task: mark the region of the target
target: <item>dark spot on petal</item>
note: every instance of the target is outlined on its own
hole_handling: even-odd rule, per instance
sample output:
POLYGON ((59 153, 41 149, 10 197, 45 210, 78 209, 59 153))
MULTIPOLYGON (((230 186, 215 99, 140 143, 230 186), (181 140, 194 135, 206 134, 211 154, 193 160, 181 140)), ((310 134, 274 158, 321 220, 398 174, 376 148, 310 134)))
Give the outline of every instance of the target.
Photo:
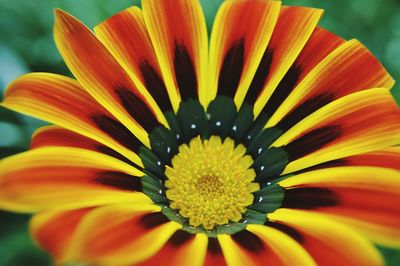
POLYGON ((114 171, 104 171, 106 172, 97 173, 98 177, 94 179, 95 181, 96 182, 106 186, 112 187, 123 190, 132 191, 140 191, 142 190, 142 186, 141 182, 140 177, 133 176, 125 173, 114 171))
POLYGON ((319 128, 315 129, 307 133, 285 146, 284 149, 288 152, 289 156, 289 161, 295 160, 309 154, 321 148, 340 137, 342 133, 341 127, 338 125, 330 125, 319 128))
POLYGON ((276 229, 288 235, 295 240, 300 243, 302 243, 304 242, 304 238, 302 234, 297 230, 287 225, 281 223, 268 221, 265 224, 265 225, 276 229))
POLYGON ((164 82, 160 76, 148 61, 144 60, 139 64, 140 71, 144 80, 145 85, 147 89, 156 101, 160 108, 163 112, 167 111, 172 110, 172 106, 167 92, 167 89, 164 82))
POLYGON ((98 115, 96 114, 91 116, 92 121, 96 124, 99 129, 100 129, 112 138, 122 145, 136 152, 137 152, 142 144, 130 130, 126 128, 123 124, 116 120, 106 115, 100 114, 98 115))
POLYGON ((245 98, 245 102, 249 103, 249 104, 253 105, 262 91, 270 71, 271 66, 273 59, 273 51, 269 48, 267 48, 261 60, 257 70, 248 91, 245 98))
POLYGON ((339 204, 339 199, 337 195, 332 191, 328 189, 324 188, 312 187, 303 187, 299 188, 294 188, 285 190, 285 194, 282 203, 282 208, 303 209, 314 209, 318 208, 323 207, 335 206, 339 204))
POLYGON ((141 169, 141 167, 136 164, 121 154, 114 150, 109 147, 102 145, 97 145, 96 148, 97 151, 102 153, 120 160, 124 162, 133 166, 138 169, 141 169))
POLYGON ((242 38, 235 42, 229 49, 225 55, 222 66, 220 71, 218 85, 218 94, 230 97, 234 96, 237 90, 238 85, 240 81, 244 64, 244 39, 242 38))
POLYGON ((274 91, 267 103, 263 108, 262 113, 269 117, 273 114, 293 90, 298 81, 299 78, 302 71, 300 66, 296 65, 292 65, 277 87, 274 91))
POLYGON ((232 235, 232 239, 239 245, 250 252, 257 253, 265 249, 264 243, 262 241, 259 237, 252 233, 248 231, 244 230, 232 235))
POLYGON ((160 212, 154 212, 156 213, 151 213, 145 214, 140 218, 139 223, 146 229, 150 229, 161 225, 165 223, 169 222, 169 219, 160 212))
POLYGON ((128 89, 124 88, 119 88, 115 90, 117 94, 120 99, 123 106, 133 119, 142 127, 148 132, 149 132, 157 126, 159 125, 157 119, 152 111, 145 102, 144 99, 137 95, 132 91, 128 89))
POLYGON ((335 95, 332 93, 323 93, 307 100, 289 112, 277 125, 277 127, 285 131, 286 131, 295 125, 300 121, 317 110, 331 102, 335 99, 335 95))
POLYGON ((179 44, 175 42, 174 57, 174 67, 176 78, 180 92, 182 100, 186 100, 189 98, 197 99, 197 79, 196 72, 191 56, 188 51, 184 44, 179 44))
POLYGON ((296 172, 294 173, 297 174, 303 173, 305 172, 317 170, 327 168, 343 166, 347 166, 348 164, 347 160, 345 159, 336 159, 338 160, 333 160, 309 167, 296 172))
POLYGON ((208 245, 207 249, 209 252, 210 253, 215 256, 222 256, 222 250, 218 240, 215 238, 209 238, 208 241, 208 245))
POLYGON ((175 247, 181 246, 190 240, 194 238, 194 235, 190 233, 181 230, 177 230, 168 241, 168 244, 170 244, 175 247))

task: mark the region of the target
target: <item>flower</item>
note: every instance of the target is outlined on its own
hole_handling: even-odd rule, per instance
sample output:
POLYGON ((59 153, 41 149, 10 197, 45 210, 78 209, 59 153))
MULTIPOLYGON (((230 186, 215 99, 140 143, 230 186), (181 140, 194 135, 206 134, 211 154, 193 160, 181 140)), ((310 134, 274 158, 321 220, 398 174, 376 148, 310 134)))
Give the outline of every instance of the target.
POLYGON ((95 27, 95 35, 71 15, 57 9, 54 35, 58 49, 76 79, 45 73, 26 74, 8 85, 2 106, 56 124, 40 128, 32 137, 31 150, 2 160, 0 166, 0 207, 7 210, 36 213, 31 222, 31 231, 38 244, 53 255, 57 263, 76 261, 90 265, 346 265, 383 265, 382 257, 372 243, 391 246, 400 246, 400 206, 400 149, 396 146, 400 140, 400 112, 389 91, 395 82, 372 54, 356 40, 347 41, 317 26, 322 13, 319 9, 281 6, 279 1, 253 0, 229 0, 224 2, 217 13, 209 42, 204 16, 197 0, 142 0, 143 11, 135 6, 119 13, 95 27))

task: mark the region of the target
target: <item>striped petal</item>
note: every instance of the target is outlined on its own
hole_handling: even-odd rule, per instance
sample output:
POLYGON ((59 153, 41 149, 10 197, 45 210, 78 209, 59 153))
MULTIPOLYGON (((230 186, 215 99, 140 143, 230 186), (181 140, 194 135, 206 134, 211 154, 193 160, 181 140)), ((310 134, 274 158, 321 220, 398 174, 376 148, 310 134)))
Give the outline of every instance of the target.
POLYGON ((246 96, 245 101, 251 105, 254 105, 254 112, 257 117, 260 111, 272 94, 309 39, 315 28, 323 12, 322 10, 302 7, 288 7, 284 6, 282 8, 270 42, 264 53, 256 75, 252 81, 246 96))
POLYGON ((367 89, 380 87, 385 88, 391 88, 394 83, 392 78, 383 67, 380 63, 362 44, 355 40, 351 40, 341 45, 331 53, 308 73, 308 74, 296 87, 279 107, 265 126, 270 127, 277 125, 284 129, 286 129, 323 106, 335 100, 352 93, 367 89))
POLYGON ((223 266, 228 265, 225 263, 227 263, 225 258, 220 244, 217 238, 209 238, 208 240, 207 251, 204 263, 204 266, 214 266, 218 265, 219 266, 223 266))
POLYGON ((278 256, 281 261, 283 265, 290 266, 295 262, 299 265, 306 265, 311 266, 316 264, 307 252, 302 248, 300 244, 290 237, 283 232, 272 227, 252 224, 247 226, 247 230, 253 233, 269 245, 270 249, 278 256))
MULTIPOLYGON (((269 265, 279 266, 288 265, 279 257, 283 254, 276 253, 269 242, 266 242, 266 238, 253 233, 249 231, 242 231, 232 235, 225 235, 221 234, 217 236, 228 266, 246 266, 269 265)), ((292 254, 295 259, 297 254, 292 254)), ((283 241, 288 240, 285 237, 283 241)), ((275 241, 272 245, 276 245, 275 241)), ((305 260, 299 260, 302 262, 305 260)))
POLYGON ((17 211, 35 211, 47 209, 63 210, 80 208, 127 201, 150 202, 150 199, 141 192, 141 182, 139 178, 144 174, 132 166, 116 159, 97 152, 77 148, 57 147, 47 147, 33 150, 3 159, 0 163, 0 206, 7 208, 8 204, 13 204, 17 211))
POLYGON ((147 30, 141 10, 137 7, 131 7, 113 16, 95 27, 94 30, 97 36, 123 67, 131 77, 137 87, 144 92, 148 90, 152 96, 156 99, 160 109, 164 112, 173 109, 164 82, 161 77, 161 72, 159 68, 156 56, 149 36, 147 30))
POLYGON ((146 261, 137 265, 148 266, 159 265, 168 266, 185 265, 202 266, 204 261, 206 252, 207 244, 208 240, 206 235, 202 234, 197 234, 195 235, 181 230, 177 230, 165 244, 156 254, 146 261))
POLYGON ((80 225, 73 240, 74 244, 71 248, 69 252, 70 257, 82 262, 98 265, 129 265, 136 264, 148 259, 162 249, 168 240, 181 226, 174 222, 169 221, 160 211, 160 207, 153 205, 118 204, 98 208, 90 213, 80 225))
POLYGON ((143 0, 142 3, 144 19, 157 56, 160 67, 174 110, 177 111, 181 99, 195 98, 199 97, 202 103, 206 93, 206 76, 208 49, 208 40, 205 19, 199 1, 193 0, 166 0, 162 1, 154 0, 143 0))
POLYGON ((129 158, 138 165, 142 165, 140 158, 136 153, 141 145, 141 143, 128 129, 103 108, 80 86, 78 82, 72 79, 58 75, 43 73, 31 73, 18 78, 7 87, 4 100, 1 104, 5 107, 58 125, 62 127, 92 139, 129 158))
POLYGON ((214 99, 217 94, 231 97, 235 97, 235 103, 239 108, 261 61, 264 52, 268 44, 278 18, 281 3, 278 1, 251 1, 243 0, 241 1, 225 1, 219 9, 215 19, 212 31, 210 44, 209 81, 208 102, 214 99))
POLYGON ((372 89, 363 91, 346 96, 327 105, 303 120, 280 137, 272 146, 278 147, 283 146, 288 153, 290 162, 285 169, 283 173, 289 173, 332 160, 380 149, 398 144, 400 137, 400 111, 396 103, 387 89, 372 89))
MULTIPOLYGON (((317 26, 293 64, 289 68, 274 90, 265 89, 262 93, 257 101, 257 108, 254 109, 255 114, 259 115, 259 119, 263 119, 265 124, 267 121, 298 84, 310 71, 328 55, 339 46, 344 43, 344 40, 332 33, 317 26)), ((258 82, 254 81, 254 83, 263 85, 270 86, 265 80, 270 76, 270 66, 262 68, 262 64, 259 65, 260 78, 258 82)), ((292 25, 292 27, 296 27, 297 25, 292 25)), ((279 49, 279 45, 278 47, 273 50, 279 49)), ((299 29, 300 31, 305 29, 299 29)), ((274 34, 272 38, 274 40, 274 34)), ((290 35, 286 38, 290 38, 290 35)))
POLYGON ((81 209, 67 211, 48 211, 39 213, 34 215, 30 222, 30 231, 37 244, 52 255, 56 263, 61 263, 67 260, 67 256, 66 252, 70 246, 71 241, 78 226, 81 220, 93 209, 89 208, 81 209))
POLYGON ((96 38, 92 32, 79 21, 70 15, 60 10, 56 10, 56 18, 54 28, 54 33, 55 41, 59 51, 70 70, 78 80, 93 97, 122 123, 145 145, 149 145, 148 132, 161 123, 167 126, 166 121, 158 106, 154 105, 154 99, 148 94, 136 87, 128 75, 102 43, 96 38))
POLYGON ((339 223, 327 219, 321 215, 312 213, 305 211, 298 211, 286 209, 280 209, 275 212, 268 215, 268 219, 284 224, 296 232, 302 238, 298 240, 300 243, 314 259, 317 265, 332 266, 342 265, 367 266, 373 265, 375 266, 384 265, 383 259, 376 248, 368 241, 351 229, 339 223))
MULTIPOLYGON (((287 189, 285 195, 283 202, 283 207, 299 209, 306 209, 325 214, 335 220, 345 223, 351 226, 373 241, 386 245, 396 246, 400 246, 400 231, 399 227, 400 213, 400 208, 397 203, 400 196, 400 172, 389 168, 358 166, 327 168, 308 172, 297 175, 282 181, 279 184, 287 189)), ((380 161, 388 157, 379 157, 380 161)), ((397 162, 400 156, 397 153, 397 162)))
POLYGON ((32 137, 30 148, 33 149, 44 147, 54 146, 61 147, 72 147, 95 151, 105 154, 118 159, 134 166, 141 168, 134 164, 126 157, 118 153, 112 149, 92 139, 90 139, 84 136, 58 126, 44 126, 35 131, 32 137))

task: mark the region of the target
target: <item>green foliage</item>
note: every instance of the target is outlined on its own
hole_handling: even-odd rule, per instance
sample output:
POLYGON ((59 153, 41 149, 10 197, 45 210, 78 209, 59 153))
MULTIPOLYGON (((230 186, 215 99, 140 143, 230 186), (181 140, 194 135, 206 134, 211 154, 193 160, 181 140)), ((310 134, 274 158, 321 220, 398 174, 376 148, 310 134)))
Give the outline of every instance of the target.
MULTIPOLYGON (((34 71, 43 71, 70 75, 55 47, 52 36, 53 14, 53 9, 57 7, 66 10, 82 20, 86 24, 91 27, 113 14, 131 5, 140 5, 140 0, 120 0, 116 1, 94 0, 0 0, 0 100, 5 87, 11 80, 24 73, 34 71)), ((381 61, 397 81, 400 75, 400 2, 396 0, 339 0, 331 1, 309 0, 283 0, 284 4, 291 5, 302 5, 322 8, 326 10, 321 25, 347 39, 356 38, 366 45, 381 61)), ((27 223, 29 216, 0 212, 0 265, 13 266, 51 265, 49 258, 32 243, 27 231, 27 223)), ((0 158, 25 150, 28 146, 30 136, 37 127, 43 125, 43 122, 0 108, 0 158)), ((223 0, 201 0, 207 19, 207 24, 210 32, 216 11, 223 0)), ((390 266, 400 265, 400 252, 392 249, 380 248, 390 266)), ((400 96, 400 89, 398 84, 392 92, 399 102, 400 96)))

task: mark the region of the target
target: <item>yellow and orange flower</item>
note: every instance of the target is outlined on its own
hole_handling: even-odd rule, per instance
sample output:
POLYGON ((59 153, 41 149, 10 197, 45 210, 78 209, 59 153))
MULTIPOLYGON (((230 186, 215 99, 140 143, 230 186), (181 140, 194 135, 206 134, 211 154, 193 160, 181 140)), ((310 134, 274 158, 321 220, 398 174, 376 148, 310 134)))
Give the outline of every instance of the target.
POLYGON ((356 40, 347 41, 317 26, 322 13, 319 9, 282 6, 280 1, 256 0, 226 0, 218 11, 209 41, 204 16, 197 0, 142 0, 142 10, 136 7, 128 8, 96 26, 93 33, 71 15, 57 9, 54 35, 58 49, 76 79, 45 73, 31 73, 18 78, 8 86, 2 106, 56 124, 40 128, 32 137, 31 150, 2 160, 0 166, 0 207, 7 210, 36 213, 31 222, 31 231, 38 244, 53 255, 56 263, 78 262, 90 265, 120 266, 137 265, 347 265, 383 265, 383 259, 372 243, 400 247, 400 148, 394 146, 400 142, 400 111, 390 93, 394 81, 372 54, 356 40))

